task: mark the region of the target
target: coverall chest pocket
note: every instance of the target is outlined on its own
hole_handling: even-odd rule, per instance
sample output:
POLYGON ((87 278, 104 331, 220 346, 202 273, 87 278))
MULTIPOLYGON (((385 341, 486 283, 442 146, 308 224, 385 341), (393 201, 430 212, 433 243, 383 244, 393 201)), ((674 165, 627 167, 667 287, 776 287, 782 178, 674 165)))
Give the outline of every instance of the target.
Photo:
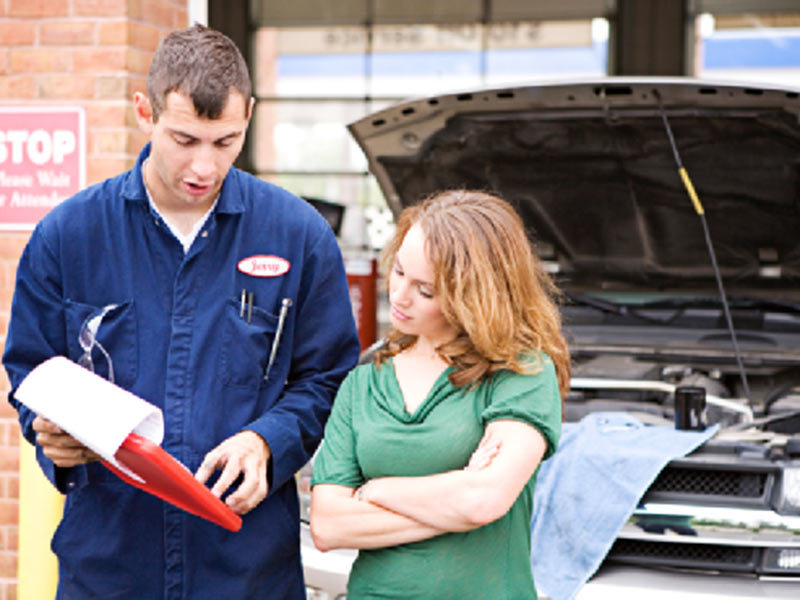
MULTIPOLYGON (((240 387, 257 388, 263 381, 276 331, 278 318, 257 306, 253 306, 243 314, 239 300, 231 299, 226 307, 221 353, 219 364, 219 375, 223 383, 240 387)), ((273 369, 277 368, 278 357, 281 351, 278 351, 273 369)))
POLYGON ((137 374, 138 346, 134 302, 131 300, 99 306, 67 299, 65 307, 67 343, 69 359, 126 389, 130 389, 135 382, 137 374))

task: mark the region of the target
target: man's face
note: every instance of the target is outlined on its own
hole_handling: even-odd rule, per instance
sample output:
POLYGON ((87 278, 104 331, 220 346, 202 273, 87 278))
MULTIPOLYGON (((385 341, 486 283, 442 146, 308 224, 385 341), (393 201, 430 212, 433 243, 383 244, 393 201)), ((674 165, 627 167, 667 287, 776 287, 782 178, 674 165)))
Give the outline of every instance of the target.
POLYGON ((151 136, 151 153, 144 173, 145 181, 157 205, 166 209, 207 209, 216 197, 231 166, 243 147, 249 116, 245 101, 238 92, 232 91, 220 116, 214 120, 197 116, 192 99, 179 92, 170 92, 165 99, 164 108, 157 121, 153 123, 149 100, 139 93, 134 99, 137 118, 142 129, 151 136))

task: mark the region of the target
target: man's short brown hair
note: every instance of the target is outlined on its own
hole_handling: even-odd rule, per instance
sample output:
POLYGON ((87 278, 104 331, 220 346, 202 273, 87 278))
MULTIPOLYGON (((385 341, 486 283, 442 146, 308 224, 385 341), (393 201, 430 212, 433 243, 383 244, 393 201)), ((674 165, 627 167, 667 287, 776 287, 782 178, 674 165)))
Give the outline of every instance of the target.
POLYGON ((246 63, 236 45, 224 34, 199 24, 172 32, 163 39, 156 50, 147 78, 147 91, 153 111, 153 122, 157 121, 160 114, 165 109, 166 97, 170 92, 177 91, 191 98, 198 116, 210 119, 218 118, 224 109, 232 88, 241 93, 245 103, 245 115, 248 111, 251 94, 251 82, 246 63))

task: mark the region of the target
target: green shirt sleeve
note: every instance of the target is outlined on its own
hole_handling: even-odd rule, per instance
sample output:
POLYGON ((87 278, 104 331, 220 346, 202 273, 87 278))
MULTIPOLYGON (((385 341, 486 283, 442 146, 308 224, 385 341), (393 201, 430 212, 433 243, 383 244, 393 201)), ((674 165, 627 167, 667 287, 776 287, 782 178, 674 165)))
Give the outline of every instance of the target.
POLYGON ((532 425, 544 438, 547 446, 543 460, 549 458, 556 450, 561 431, 561 400, 555 368, 550 358, 543 354, 539 364, 539 371, 534 374, 521 374, 510 371, 497 372, 492 378, 488 405, 480 415, 484 425, 497 420, 516 420, 532 425))
POLYGON ((311 486, 321 483, 336 484, 354 488, 361 486, 366 481, 361 471, 356 454, 356 441, 352 418, 353 404, 358 396, 358 374, 360 367, 349 373, 343 382, 335 398, 331 413, 325 428, 324 438, 314 464, 314 472, 311 486))

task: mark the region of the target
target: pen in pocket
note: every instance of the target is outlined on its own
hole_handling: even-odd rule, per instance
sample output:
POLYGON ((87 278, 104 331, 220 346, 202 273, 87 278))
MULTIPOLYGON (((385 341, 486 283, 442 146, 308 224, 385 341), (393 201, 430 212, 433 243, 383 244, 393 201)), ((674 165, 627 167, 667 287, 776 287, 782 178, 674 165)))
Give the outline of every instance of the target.
POLYGON ((285 321, 286 316, 289 308, 292 304, 292 300, 289 298, 284 298, 282 301, 278 319, 278 323, 273 341, 269 358, 264 377, 265 380, 269 378, 269 374, 273 365, 277 352, 285 321))
POLYGON ((252 312, 254 301, 254 292, 249 292, 243 288, 241 293, 240 302, 240 318, 245 318, 245 308, 247 311, 247 322, 250 323, 252 319, 252 312))

